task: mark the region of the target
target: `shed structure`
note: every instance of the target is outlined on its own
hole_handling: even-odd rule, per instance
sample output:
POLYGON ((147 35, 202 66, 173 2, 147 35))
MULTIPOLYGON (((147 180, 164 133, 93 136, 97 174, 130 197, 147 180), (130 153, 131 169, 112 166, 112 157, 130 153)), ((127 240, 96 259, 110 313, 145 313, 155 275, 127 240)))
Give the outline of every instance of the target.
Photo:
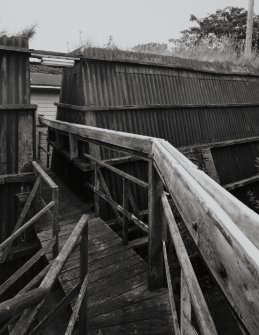
MULTIPOLYGON (((182 151, 212 177, 226 187, 231 189, 257 181, 258 177, 255 165, 255 160, 259 153, 259 72, 245 67, 233 66, 226 64, 203 62, 172 57, 91 48, 85 50, 79 49, 75 54, 83 54, 83 58, 78 61, 73 68, 65 68, 57 115, 57 119, 65 121, 163 138, 182 151)), ((113 157, 110 151, 105 150, 99 151, 95 148, 97 156, 106 159, 113 157)))

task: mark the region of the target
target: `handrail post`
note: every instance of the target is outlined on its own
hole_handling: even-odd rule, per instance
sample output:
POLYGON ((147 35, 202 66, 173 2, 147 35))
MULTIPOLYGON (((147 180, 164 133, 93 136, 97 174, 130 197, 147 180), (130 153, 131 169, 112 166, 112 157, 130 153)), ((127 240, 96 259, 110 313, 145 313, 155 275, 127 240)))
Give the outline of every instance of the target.
POLYGON ((38 159, 40 162, 40 153, 41 139, 41 131, 38 131, 38 159))
POLYGON ((56 258, 59 252, 59 237, 58 232, 59 234, 58 216, 58 188, 53 188, 52 191, 52 200, 54 203, 53 209, 52 212, 52 234, 53 238, 54 236, 56 237, 56 241, 53 247, 53 258, 56 258))
MULTIPOLYGON (((128 191, 127 193, 128 187, 128 182, 124 177, 123 180, 123 208, 127 210, 128 210, 128 191)), ((128 244, 128 220, 126 216, 124 214, 123 219, 123 244, 126 245, 128 244)))
POLYGON ((148 241, 148 285, 149 289, 157 289, 163 287, 163 260, 162 237, 163 226, 162 219, 162 210, 161 197, 163 190, 163 183, 153 165, 152 159, 149 163, 149 171, 148 176, 149 180, 148 199, 148 216, 149 220, 148 241))
MULTIPOLYGON (((100 214, 100 200, 99 196, 95 191, 94 193, 94 207, 96 216, 99 216, 100 214)), ((98 171, 99 167, 97 163, 95 164, 94 175, 94 184, 96 189, 99 190, 100 186, 100 183, 98 171)))
POLYGON ((47 132, 47 153, 48 151, 47 158, 47 169, 49 169, 50 165, 50 149, 49 134, 49 129, 47 132))
POLYGON ((181 326, 180 324, 181 335, 188 333, 188 324, 191 324, 191 299, 190 295, 184 276, 182 269, 181 271, 181 283, 180 312, 181 318, 180 316, 180 320, 181 326))
MULTIPOLYGON (((88 272, 88 224, 87 224, 82 232, 81 237, 82 235, 82 241, 80 247, 80 284, 82 285, 86 276, 88 272)), ((79 335, 87 335, 87 288, 85 294, 86 295, 84 295, 79 312, 79 328, 78 326, 79 335)))

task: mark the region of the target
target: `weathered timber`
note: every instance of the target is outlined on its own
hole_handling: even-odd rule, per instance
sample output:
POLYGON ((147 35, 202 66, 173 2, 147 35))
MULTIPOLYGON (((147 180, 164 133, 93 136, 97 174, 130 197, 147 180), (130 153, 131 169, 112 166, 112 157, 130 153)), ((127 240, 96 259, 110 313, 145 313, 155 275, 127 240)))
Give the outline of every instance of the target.
MULTIPOLYGON (((85 297, 86 292, 88 283, 88 274, 87 274, 84 279, 79 293, 78 298, 71 317, 69 321, 69 322, 65 335, 72 335, 72 334, 76 320, 80 311, 81 306, 83 301, 85 297)), ((86 334, 85 331, 86 329, 80 329, 81 327, 79 326, 80 331, 79 334, 82 335, 86 334)), ((81 322, 85 322, 85 320, 81 320, 81 322)), ((87 316, 87 315, 83 317, 86 318, 87 316)))
POLYGON ((224 185, 224 188, 229 191, 251 184, 259 181, 259 175, 256 175, 254 176, 240 180, 240 181, 235 182, 224 185))
POLYGON ((58 315, 71 301, 79 292, 79 285, 76 285, 69 294, 66 295, 50 312, 33 328, 28 335, 36 335, 48 325, 51 321, 55 320, 55 319, 58 315))
POLYGON ((180 331, 178 318, 177 313, 174 296, 172 285, 171 276, 169 266, 167 253, 166 246, 165 242, 163 240, 163 251, 165 268, 167 281, 168 291, 170 304, 172 313, 172 317, 174 326, 174 331, 175 335, 180 335, 180 331))
MULTIPOLYGON (((102 187, 105 193, 106 197, 107 197, 113 202, 114 202, 113 198, 103 176, 98 166, 97 171, 97 172, 99 179, 100 186, 102 187)), ((122 219, 119 213, 119 212, 116 207, 112 206, 112 208, 117 219, 120 224, 122 225, 122 219)))
POLYGON ((162 238, 162 216, 161 197, 163 190, 163 183, 153 165, 153 161, 150 161, 149 166, 149 180, 148 203, 148 210, 149 212, 148 217, 149 223, 148 236, 149 240, 148 245, 148 262, 149 266, 148 279, 149 288, 154 289, 159 288, 163 286, 163 261, 162 238))
POLYGON ((128 247, 133 248, 137 248, 143 246, 148 245, 148 238, 147 236, 145 237, 138 238, 134 240, 133 240, 128 243, 128 247))
POLYGON ((259 310, 258 298, 256 293, 252 294, 248 300, 247 292, 257 292, 259 273, 259 268, 258 233, 258 215, 244 205, 193 165, 170 145, 161 141, 154 142, 153 149, 155 161, 158 168, 163 175, 167 186, 174 201, 192 236, 207 264, 231 304, 242 320, 246 328, 253 334, 257 334, 259 325, 258 314, 253 310, 259 310))
MULTIPOLYGON (((88 250, 89 246, 88 239, 88 226, 86 226, 83 231, 81 235, 82 237, 82 241, 80 247, 80 282, 81 286, 79 295, 75 306, 73 310, 73 315, 78 315, 79 321, 78 329, 79 335, 83 335, 87 334, 87 321, 88 317, 87 312, 88 290, 87 292, 89 274, 88 263, 88 250)), ((71 315, 71 321, 73 318, 71 315)))
POLYGON ((1 184, 10 183, 22 183, 33 182, 35 179, 35 175, 32 173, 20 173, 22 174, 17 174, 1 175, 0 178, 0 186, 1 184))
POLYGON ((84 157, 90 160, 91 160, 101 166, 106 168, 111 171, 137 184, 141 186, 141 187, 148 188, 148 183, 145 182, 123 171, 114 167, 114 166, 108 164, 102 161, 97 159, 92 156, 87 154, 83 154, 83 158, 84 157))
POLYGON ((8 318, 18 314, 22 312, 25 309, 36 304, 41 300, 44 298, 48 291, 46 288, 37 288, 31 291, 17 296, 0 304, 0 321, 2 321, 8 318))
MULTIPOLYGON (((164 331, 170 335, 172 332, 172 326, 169 303, 165 289, 149 292, 146 285, 147 277, 147 265, 135 251, 129 246, 124 246, 120 237, 103 221, 99 218, 92 218, 88 224, 89 235, 88 236, 88 246, 89 250, 88 257, 89 284, 87 289, 88 311, 88 333, 93 331, 98 332, 103 326, 108 327, 118 327, 119 323, 123 327, 126 322, 125 314, 131 323, 136 323, 137 330, 148 329, 148 322, 152 325, 153 319, 157 320, 153 328, 154 332, 161 335, 164 331), (160 327, 163 324, 162 330, 160 327)), ((67 224, 60 224, 60 245, 64 244, 65 240, 76 225, 75 216, 77 212, 74 209, 76 203, 83 208, 83 202, 80 204, 72 197, 69 189, 63 188, 62 183, 58 182, 61 191, 59 202, 61 210, 62 220, 67 224)), ((67 260, 59 275, 60 282, 66 294, 69 294, 75 285, 80 282, 80 252, 77 247, 70 255, 67 260)), ((48 225, 48 222, 42 222, 42 227, 37 226, 39 239, 44 244, 51 238, 52 234, 51 228, 45 231, 41 231, 44 227, 48 225)), ((52 256, 50 253, 47 256, 50 260, 52 256)), ((47 221, 51 221, 51 217, 47 217, 47 221)), ((112 334, 111 330, 108 334, 112 334)))
MULTIPOLYGON (((12 234, 16 232, 21 226, 28 212, 32 202, 35 197, 37 191, 39 187, 41 181, 41 177, 37 177, 36 181, 27 199, 20 215, 16 223, 12 232, 12 234)), ((1 256, 0 254, 0 263, 2 263, 5 261, 12 246, 12 240, 6 247, 2 254, 1 256)))
POLYGON ((198 322, 201 330, 203 334, 217 334, 213 321, 210 314, 205 300, 196 277, 186 250, 179 231, 173 214, 166 196, 164 193, 161 198, 164 212, 166 219, 168 223, 170 233, 181 268, 185 280, 192 300, 195 313, 198 322))
POLYGON ((54 202, 52 200, 51 202, 47 204, 44 208, 37 213, 21 227, 17 230, 3 242, 0 245, 0 250, 4 249, 7 246, 18 237, 21 233, 27 229, 34 223, 43 215, 50 209, 54 206, 54 202))
POLYGON ((148 232, 148 227, 147 225, 132 214, 126 210, 120 205, 118 204, 103 193, 101 192, 92 185, 89 183, 85 181, 85 185, 95 192, 97 194, 107 202, 113 207, 115 208, 124 215, 130 220, 132 221, 143 230, 143 231, 148 232))
MULTIPOLYGON (((54 284, 65 263, 73 249, 79 238, 83 230, 87 223, 88 217, 87 215, 83 215, 79 221, 68 239, 62 249, 58 256, 54 260, 51 267, 42 282, 40 287, 45 289, 50 290, 54 284)), ((24 311, 12 332, 12 335, 25 335, 31 325, 37 314, 39 309, 44 301, 42 301, 37 307, 33 309, 29 308, 24 311)))
POLYGON ((21 276, 31 268, 48 250, 55 242, 55 239, 53 239, 49 242, 42 248, 20 268, 9 278, 0 286, 0 295, 1 295, 12 285, 18 280, 19 280, 21 276))
POLYGON ((32 163, 35 173, 41 177, 48 185, 51 189, 58 189, 58 187, 48 175, 39 164, 35 161, 32 162, 32 163))
POLYGON ((51 128, 52 128, 79 136, 88 140, 93 140, 98 142, 112 145, 121 149, 123 148, 138 152, 139 153, 148 154, 151 152, 152 144, 152 138, 146 136, 129 134, 125 135, 127 133, 113 131, 105 129, 101 129, 96 130, 96 128, 77 124, 72 125, 67 122, 54 120, 50 120, 45 118, 40 118, 41 123, 51 128))

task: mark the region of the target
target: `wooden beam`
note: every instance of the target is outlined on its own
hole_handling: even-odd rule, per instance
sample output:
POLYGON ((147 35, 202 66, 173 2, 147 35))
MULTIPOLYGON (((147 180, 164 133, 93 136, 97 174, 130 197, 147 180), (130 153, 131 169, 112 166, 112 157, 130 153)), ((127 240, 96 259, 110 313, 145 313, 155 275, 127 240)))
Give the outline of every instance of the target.
POLYGON ((0 320, 1 322, 20 313, 25 309, 36 304, 44 298, 48 291, 46 288, 37 288, 31 291, 17 296, 0 304, 0 320))
POLYGON ((96 163, 100 166, 104 167, 113 172, 121 176, 122 177, 127 179, 135 183, 144 188, 148 188, 148 183, 145 182, 121 170, 98 159, 92 156, 87 154, 83 154, 83 158, 84 157, 96 163))
POLYGON ((252 311, 259 310, 259 292, 257 296, 259 272, 259 252, 258 248, 259 244, 258 229, 259 216, 248 208, 196 167, 186 158, 171 146, 163 141, 154 141, 153 148, 154 161, 163 178, 177 208, 206 263, 237 314, 241 316, 243 322, 250 333, 259 333, 259 314, 252 311))
MULTIPOLYGON (((84 300, 88 284, 88 274, 86 274, 84 279, 79 293, 78 298, 74 307, 72 315, 69 321, 69 322, 65 335, 72 335, 75 323, 79 313, 83 300, 84 300)), ((84 335, 86 334, 85 330, 84 332, 81 331, 83 330, 79 328, 79 335, 84 335)))
POLYGON ((126 210, 120 205, 101 192, 92 185, 86 181, 85 180, 85 185, 95 192, 102 198, 107 202, 113 207, 115 208, 121 213, 126 216, 129 220, 133 221, 136 225, 142 229, 143 231, 148 232, 148 227, 144 222, 140 220, 135 216, 126 210))
POLYGON ((21 276, 31 268, 42 256, 46 254, 46 253, 49 249, 55 242, 55 240, 53 239, 42 248, 31 258, 20 268, 10 277, 0 286, 0 296, 18 280, 19 280, 21 276))
POLYGON ((53 207, 54 203, 52 200, 48 205, 47 205, 41 210, 37 213, 21 227, 17 230, 10 236, 4 241, 0 244, 0 250, 2 250, 17 238, 21 233, 27 229, 34 223, 43 215, 50 209, 53 207))
MULTIPOLYGON (((100 185, 103 189, 106 196, 113 202, 114 202, 108 187, 100 170, 97 167, 97 171, 99 178, 100 185)), ((112 208, 117 219, 121 226, 123 225, 122 219, 119 213, 119 212, 116 207, 112 206, 112 208)))
POLYGON ((32 173, 23 173, 21 174, 17 174, 1 175, 0 178, 0 186, 1 184, 10 183, 31 183, 35 181, 35 175, 32 173))
POLYGON ((127 149, 148 155, 151 151, 152 147, 152 138, 145 136, 126 133, 99 128, 91 127, 83 125, 76 124, 72 124, 68 122, 47 119, 41 117, 40 119, 41 123, 51 128, 68 133, 79 136, 88 140, 93 140, 101 143, 105 143, 111 145, 115 147, 127 149))
POLYGON ((45 183, 52 189, 58 189, 58 187, 49 176, 43 169, 36 161, 33 161, 32 163, 35 173, 40 176, 45 183))
POLYGON ((231 183, 227 184, 223 186, 226 190, 230 191, 235 189, 238 188, 254 183, 259 181, 259 175, 257 175, 247 178, 231 183))
POLYGON ((174 296, 172 285, 171 276, 169 266, 167 253, 166 246, 165 242, 163 240, 163 251, 164 259, 166 274, 169 297, 169 300, 171 308, 173 322, 174 328, 174 334, 176 335, 180 335, 180 331, 178 318, 177 313, 174 296))
MULTIPOLYGON (((13 229, 12 234, 13 234, 21 227, 28 212, 32 202, 35 197, 37 191, 41 182, 41 178, 42 177, 38 176, 34 185, 27 199, 20 215, 13 229)), ((2 263, 5 261, 12 246, 12 240, 6 247, 2 254, 0 252, 0 263, 2 263)))
POLYGON ((88 274, 88 226, 86 226, 82 232, 81 236, 82 240, 80 247, 80 282, 81 286, 80 290, 79 295, 81 294, 83 296, 79 297, 78 298, 74 311, 77 309, 78 318, 79 320, 78 331, 79 335, 86 335, 87 333, 87 321, 88 317, 87 308, 87 296, 88 274))
POLYGON ((40 333, 40 331, 44 330, 48 324, 52 321, 56 319, 56 318, 60 313, 75 297, 79 292, 80 286, 76 285, 54 308, 37 324, 28 335, 36 335, 40 333))
MULTIPOLYGON (((87 224, 88 220, 90 216, 88 215, 83 215, 79 221, 57 257, 54 260, 50 269, 41 284, 40 287, 45 289, 50 290, 54 284, 66 261, 77 243, 80 236, 84 228, 87 224)), ((12 332, 11 335, 25 335, 30 327, 41 306, 37 304, 37 308, 32 309, 30 308, 24 311, 12 332)))
POLYGON ((148 237, 146 236, 144 237, 138 238, 133 240, 128 243, 128 247, 131 248, 136 248, 141 247, 147 245, 148 245, 148 237))
POLYGON ((70 132, 69 135, 69 148, 70 160, 72 160, 78 157, 78 141, 70 132))
POLYGON ((153 165, 153 161, 150 161, 149 166, 149 175, 148 208, 149 212, 148 217, 149 223, 149 227, 148 234, 149 232, 148 255, 148 286, 150 290, 160 288, 163 286, 163 261, 162 238, 162 216, 161 197, 163 190, 163 183, 153 165))
POLYGON ((216 148, 230 146, 247 143, 258 142, 259 142, 259 136, 252 136, 252 137, 237 139, 222 141, 218 142, 214 142, 202 144, 197 144, 186 146, 182 146, 177 148, 180 152, 185 153, 187 150, 187 152, 191 150, 197 149, 216 148))
MULTIPOLYGON (((163 210, 169 227, 170 235, 174 245, 178 260, 180 264, 184 279, 185 279, 193 304, 194 311, 202 334, 207 335, 212 334, 216 335, 217 333, 216 329, 210 314, 205 300, 201 290, 197 279, 192 266, 188 255, 183 242, 178 228, 173 214, 166 196, 167 195, 163 194, 161 200, 162 200, 163 210)), ((185 317, 188 318, 188 313, 187 308, 184 308, 185 317)))

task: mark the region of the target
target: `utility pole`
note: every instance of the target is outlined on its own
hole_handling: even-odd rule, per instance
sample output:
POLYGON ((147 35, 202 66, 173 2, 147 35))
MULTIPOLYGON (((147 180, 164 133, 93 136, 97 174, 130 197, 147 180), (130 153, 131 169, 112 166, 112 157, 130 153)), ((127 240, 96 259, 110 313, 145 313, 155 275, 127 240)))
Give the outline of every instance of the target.
POLYGON ((252 50, 252 41, 253 27, 253 23, 254 5, 254 0, 249 0, 248 12, 247 21, 246 40, 245 50, 245 54, 246 58, 251 58, 252 50))

